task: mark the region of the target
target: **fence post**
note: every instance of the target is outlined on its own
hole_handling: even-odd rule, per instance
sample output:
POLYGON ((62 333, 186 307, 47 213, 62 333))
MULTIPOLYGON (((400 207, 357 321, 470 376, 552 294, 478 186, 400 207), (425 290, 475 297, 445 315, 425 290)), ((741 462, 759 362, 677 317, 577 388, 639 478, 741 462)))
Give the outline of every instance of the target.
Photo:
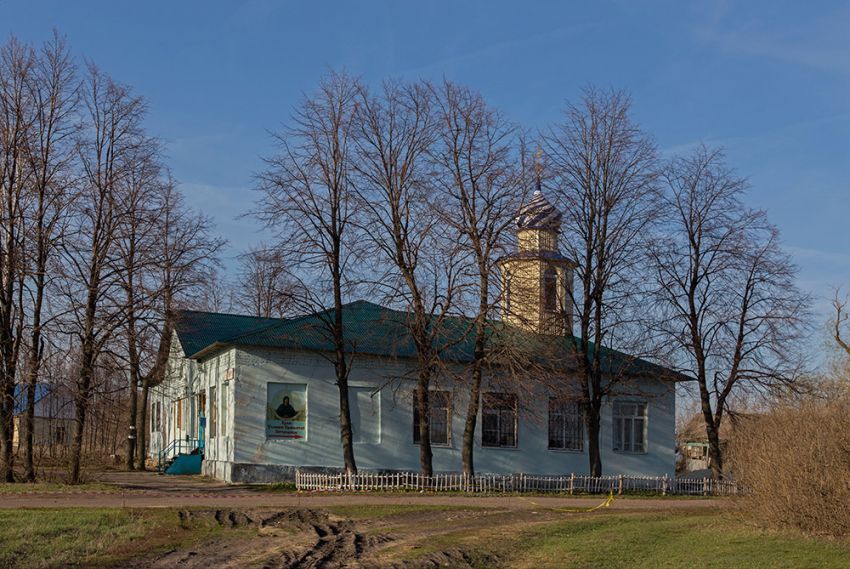
POLYGON ((574 490, 575 474, 571 473, 570 477, 569 490, 569 494, 573 496, 574 490))
POLYGON ((703 482, 703 495, 707 497, 709 490, 709 479, 704 477, 703 482))
POLYGON ((619 475, 618 486, 618 495, 622 495, 623 491, 623 474, 619 475))
POLYGON ((662 496, 665 496, 667 493, 667 476, 666 473, 662 479, 662 496))

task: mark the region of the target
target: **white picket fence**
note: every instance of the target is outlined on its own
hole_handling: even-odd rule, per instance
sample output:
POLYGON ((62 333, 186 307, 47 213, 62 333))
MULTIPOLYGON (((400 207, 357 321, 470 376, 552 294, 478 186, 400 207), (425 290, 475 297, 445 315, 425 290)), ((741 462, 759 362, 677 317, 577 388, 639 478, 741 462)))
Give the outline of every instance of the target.
POLYGON ((487 474, 470 477, 463 474, 439 474, 429 477, 410 472, 380 473, 365 472, 354 475, 305 472, 297 469, 295 477, 296 489, 302 491, 336 492, 379 491, 415 491, 481 493, 519 493, 526 492, 576 494, 605 494, 612 492, 619 495, 633 493, 665 495, 720 496, 738 495, 742 491, 736 483, 708 478, 686 479, 682 478, 627 476, 622 475, 595 477, 586 475, 544 476, 522 474, 500 475, 487 474))

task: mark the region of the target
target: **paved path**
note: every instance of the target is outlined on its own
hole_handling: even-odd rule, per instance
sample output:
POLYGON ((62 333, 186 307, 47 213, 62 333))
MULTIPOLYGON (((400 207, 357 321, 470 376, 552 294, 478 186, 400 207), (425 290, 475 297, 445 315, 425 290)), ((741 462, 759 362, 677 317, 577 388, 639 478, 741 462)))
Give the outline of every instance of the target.
MULTIPOLYGON (((15 494, 0 494, 0 508, 111 507, 216 507, 239 508, 319 508, 341 505, 443 505, 485 507, 509 509, 563 508, 586 508, 598 505, 603 499, 598 497, 586 498, 523 496, 480 496, 403 493, 399 494, 344 494, 322 493, 268 492, 246 485, 231 485, 197 476, 164 476, 147 472, 103 472, 93 477, 96 481, 115 486, 113 491, 96 491, 38 492, 15 494)), ((664 511, 688 509, 716 509, 728 504, 724 499, 616 498, 611 507, 619 510, 664 511)))
MULTIPOLYGON (((282 494, 260 493, 238 494, 234 493, 182 494, 146 492, 125 494, 87 493, 42 493, 7 495, 0 496, 0 508, 112 507, 130 507, 137 508, 162 507, 288 508, 293 507, 317 509, 341 505, 442 505, 520 509, 553 508, 587 508, 599 505, 601 498, 567 498, 507 496, 503 497, 485 496, 480 497, 470 496, 431 495, 307 494, 293 493, 282 494)), ((622 510, 665 511, 721 508, 724 504, 724 500, 638 499, 614 499, 611 508, 622 510)))

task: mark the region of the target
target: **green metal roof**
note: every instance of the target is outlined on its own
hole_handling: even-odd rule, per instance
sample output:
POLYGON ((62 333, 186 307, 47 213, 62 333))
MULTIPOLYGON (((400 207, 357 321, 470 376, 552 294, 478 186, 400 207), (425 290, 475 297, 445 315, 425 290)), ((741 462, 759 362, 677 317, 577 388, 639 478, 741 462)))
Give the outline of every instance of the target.
MULTIPOLYGON (((226 346, 247 346, 292 349, 320 352, 334 351, 334 343, 327 324, 334 311, 329 310, 291 319, 273 319, 191 311, 179 311, 175 328, 186 356, 195 360, 226 346)), ((344 305, 343 321, 347 351, 385 357, 412 358, 416 356, 416 349, 407 328, 409 313, 391 309, 363 300, 344 305)), ((437 338, 442 358, 448 361, 467 362, 472 360, 474 353, 474 320, 465 317, 453 316, 444 319, 437 338)), ((500 322, 491 322, 495 342, 522 343, 531 351, 558 355, 559 359, 569 357, 569 339, 563 337, 543 336, 526 332, 504 325, 500 322)), ((627 369, 630 374, 662 374, 670 376, 672 372, 662 367, 611 349, 603 348, 603 364, 605 369, 627 369)))
POLYGON ((253 317, 241 315, 185 310, 177 311, 175 322, 175 329, 184 352, 187 357, 192 357, 199 352, 212 345, 228 338, 233 337, 277 323, 282 321, 278 319, 253 317))

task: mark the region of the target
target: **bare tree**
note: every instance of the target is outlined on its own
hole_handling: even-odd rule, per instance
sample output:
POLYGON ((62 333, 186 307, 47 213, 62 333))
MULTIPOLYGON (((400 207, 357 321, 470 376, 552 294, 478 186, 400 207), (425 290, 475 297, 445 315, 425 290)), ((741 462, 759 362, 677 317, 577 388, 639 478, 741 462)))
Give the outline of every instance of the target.
POLYGON ((214 268, 209 273, 202 283, 198 286, 197 294, 191 299, 187 299, 181 304, 184 308, 203 311, 219 313, 226 312, 231 312, 235 310, 235 295, 233 289, 233 284, 224 276, 220 270, 214 268))
POLYGON ((52 278, 49 269, 50 261, 54 258, 58 243, 63 237, 69 202, 72 197, 73 171, 75 152, 74 137, 77 131, 76 112, 78 96, 74 65, 64 40, 55 33, 53 39, 43 46, 34 69, 31 92, 34 99, 35 111, 31 141, 28 148, 28 167, 32 173, 28 191, 31 195, 27 224, 30 241, 26 288, 30 304, 29 341, 26 369, 26 405, 21 424, 21 437, 24 443, 24 479, 31 482, 35 480, 33 457, 33 438, 36 390, 44 348, 44 328, 47 323, 44 312, 47 290, 52 278))
POLYGON ((725 413, 729 412, 732 395, 792 385, 801 370, 800 343, 805 327, 808 298, 799 292, 795 283, 797 270, 779 244, 777 229, 769 223, 764 212, 749 209, 741 202, 746 183, 724 166, 722 152, 701 147, 689 156, 672 160, 664 172, 666 235, 651 247, 655 276, 656 296, 661 314, 660 329, 677 356, 675 361, 681 370, 694 378, 699 391, 700 409, 705 425, 713 474, 717 479, 723 476, 723 455, 719 432, 725 413))
POLYGON ((119 283, 124 296, 122 307, 126 345, 126 360, 129 390, 127 450, 124 464, 128 470, 133 470, 135 465, 137 434, 138 390, 142 380, 142 370, 145 348, 143 328, 153 302, 152 287, 146 285, 146 276, 150 281, 158 255, 157 218, 162 214, 157 194, 160 183, 160 165, 154 148, 149 148, 152 152, 140 157, 120 183, 119 189, 126 212, 116 230, 117 234, 115 240, 119 283))
POLYGON ((209 217, 187 207, 170 176, 163 180, 159 187, 157 223, 153 272, 151 279, 154 284, 149 292, 153 303, 148 325, 152 336, 157 338, 155 356, 148 369, 140 378, 141 399, 136 432, 139 438, 137 446, 137 468, 144 471, 147 446, 149 391, 164 381, 173 339, 175 310, 182 306, 192 305, 195 299, 209 289, 209 285, 214 279, 219 261, 218 256, 227 243, 224 239, 214 236, 212 231, 213 225, 209 217))
POLYGON ((346 339, 344 320, 344 300, 350 293, 354 284, 352 260, 359 253, 358 236, 353 219, 355 212, 352 182, 353 120, 357 107, 358 83, 347 75, 332 73, 321 83, 319 92, 304 101, 295 112, 290 126, 276 136, 280 152, 266 161, 268 169, 258 176, 264 196, 256 215, 277 232, 280 242, 275 259, 288 280, 288 298, 294 306, 318 314, 322 329, 333 343, 334 351, 330 359, 334 367, 339 396, 341 441, 346 472, 356 473, 349 398, 348 380, 353 356, 352 346, 346 339))
POLYGON ((218 258, 227 241, 212 235, 212 223, 210 218, 187 207, 170 176, 166 176, 159 182, 156 202, 159 214, 156 219, 153 262, 149 278, 151 283, 146 288, 151 302, 147 315, 146 327, 149 340, 151 357, 145 372, 140 374, 139 384, 141 388, 137 427, 136 468, 144 471, 147 448, 148 416, 148 405, 150 389, 162 383, 166 376, 168 359, 171 353, 173 339, 175 310, 182 306, 189 306, 207 290, 216 273, 218 258))
POLYGON ((564 214, 565 253, 575 262, 575 286, 568 290, 579 335, 574 342, 580 387, 579 392, 586 422, 590 474, 598 477, 602 472, 599 438, 601 409, 604 398, 627 376, 618 369, 606 370, 614 362, 605 360, 603 347, 626 341, 623 334, 632 317, 636 291, 640 290, 639 267, 657 210, 656 171, 656 149, 652 142, 630 118, 630 98, 622 91, 601 92, 591 88, 586 90, 580 104, 568 106, 563 122, 550 130, 543 136, 543 154, 550 166, 555 197, 564 214))
POLYGON ((80 139, 80 156, 83 172, 82 186, 74 208, 76 219, 74 236, 64 244, 67 281, 65 288, 70 318, 68 324, 70 334, 79 345, 80 357, 75 397, 75 426, 72 444, 69 481, 79 483, 84 431, 98 359, 115 332, 121 326, 123 315, 112 296, 118 281, 115 248, 117 229, 126 210, 119 197, 120 186, 145 154, 144 147, 150 143, 144 135, 141 124, 145 109, 142 99, 132 94, 129 88, 115 82, 90 63, 83 94, 87 120, 80 139))
POLYGON ((241 270, 233 292, 233 302, 238 308, 255 316, 267 318, 282 318, 291 310, 294 285, 283 252, 277 248, 266 244, 260 244, 252 247, 246 252, 239 256, 241 270))
POLYGON ((0 478, 7 482, 13 482, 13 451, 12 446, 16 383, 24 321, 23 290, 23 277, 25 269, 25 190, 30 172, 27 166, 27 156, 35 115, 31 89, 36 62, 36 54, 32 48, 12 38, 0 51, 0 478))
POLYGON ((846 297, 842 298, 840 291, 836 290, 835 294, 832 301, 832 305, 834 310, 834 316, 832 336, 835 341, 848 357, 850 357, 850 340, 847 339, 847 333, 843 329, 847 324, 848 319, 847 310, 847 306, 848 302, 846 297))
POLYGON ((517 163, 518 140, 516 128, 488 106, 480 95, 448 81, 444 81, 439 87, 433 88, 437 119, 437 136, 430 152, 437 174, 434 178, 439 196, 437 212, 442 222, 455 233, 469 263, 462 276, 472 282, 468 289, 471 294, 474 350, 469 370, 469 397, 463 436, 462 457, 464 474, 474 475, 474 439, 480 403, 482 379, 485 369, 493 363, 493 349, 495 312, 501 295, 491 289, 491 279, 497 278, 496 261, 506 250, 507 233, 524 198, 523 177, 517 163))
POLYGON ((379 97, 360 88, 358 120, 357 155, 358 193, 366 218, 363 229, 373 247, 374 259, 383 259, 389 272, 374 279, 386 296, 407 309, 409 315, 407 325, 411 340, 416 350, 416 407, 420 418, 419 429, 420 467, 422 474, 429 476, 433 474, 429 418, 429 385, 442 366, 441 355, 446 347, 444 325, 460 293, 460 270, 463 252, 457 244, 456 235, 442 222, 435 203, 438 198, 434 190, 428 153, 435 139, 435 118, 432 106, 432 90, 425 84, 386 83, 379 97))

